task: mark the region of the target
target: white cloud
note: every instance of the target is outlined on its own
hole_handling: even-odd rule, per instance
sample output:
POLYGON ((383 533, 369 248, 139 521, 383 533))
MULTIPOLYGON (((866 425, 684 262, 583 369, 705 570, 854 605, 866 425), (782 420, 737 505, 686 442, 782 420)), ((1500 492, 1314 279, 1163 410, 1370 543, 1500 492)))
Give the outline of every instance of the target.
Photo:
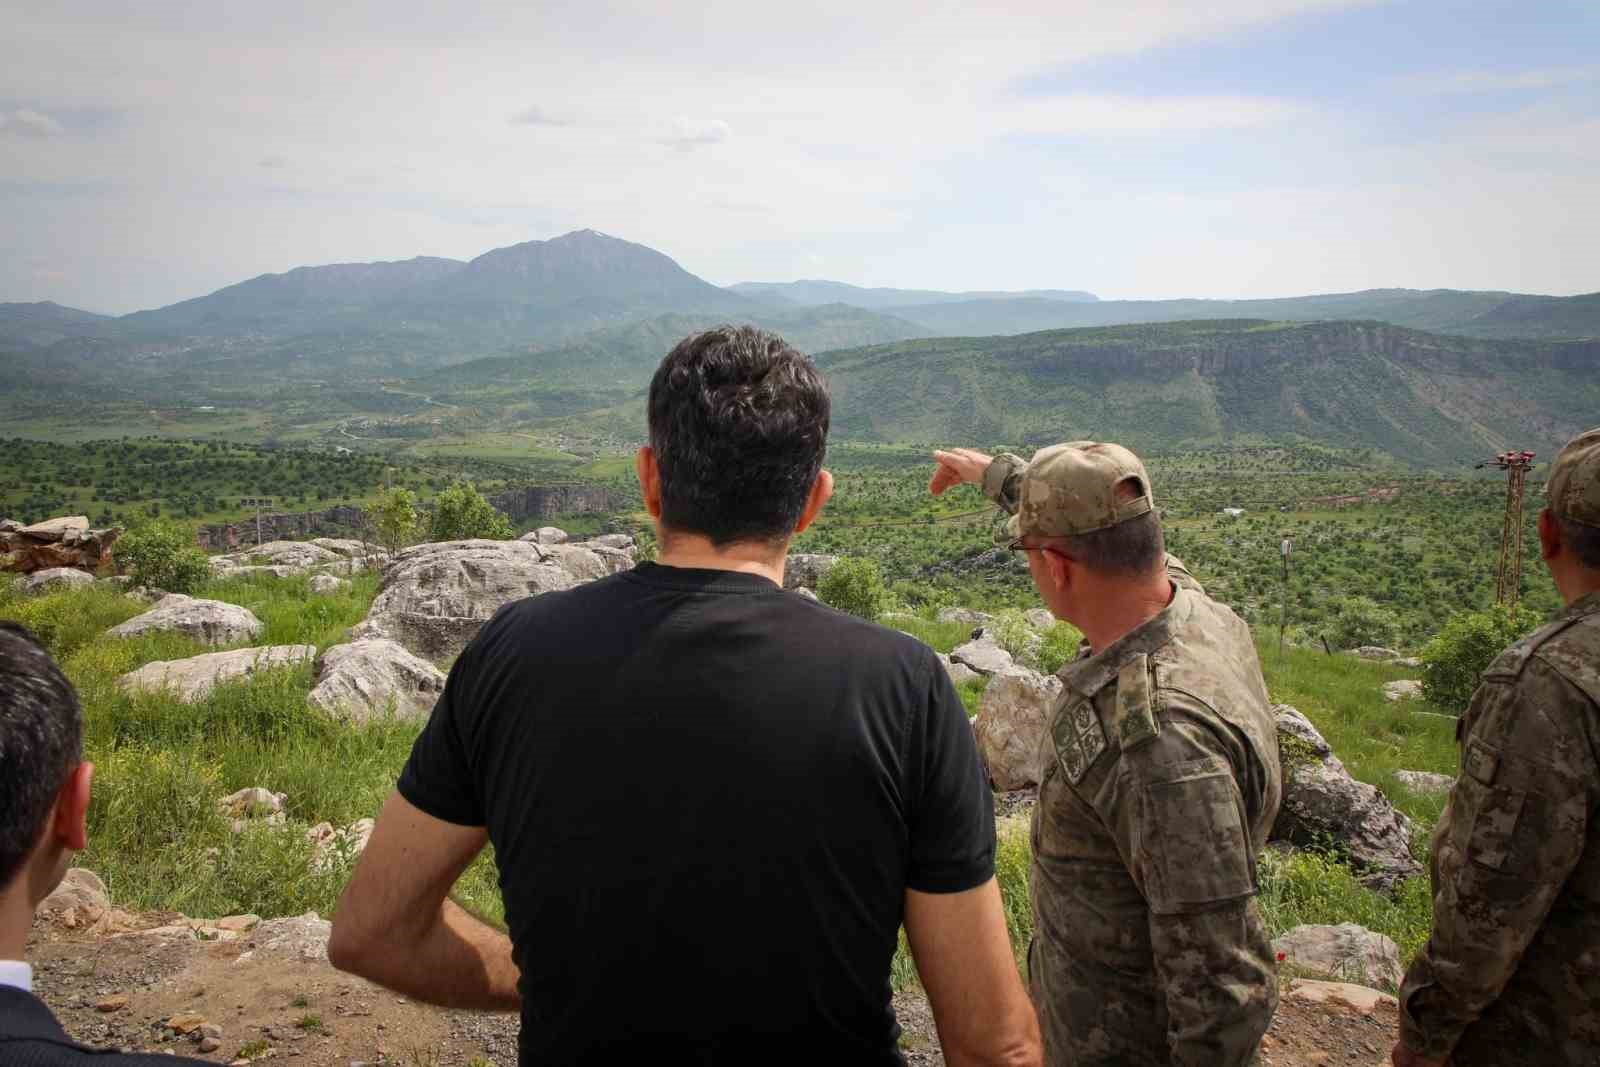
POLYGON ((537 105, 532 105, 510 116, 508 121, 514 125, 563 127, 573 125, 573 120, 560 115, 556 115, 537 105))
POLYGON ((285 157, 276 155, 269 155, 261 158, 257 161, 257 166, 264 169, 280 169, 288 166, 288 161, 285 157))
POLYGON ((673 120, 667 133, 657 139, 660 143, 685 151, 698 147, 726 142, 731 135, 731 128, 726 121, 718 119, 707 119, 679 116, 673 120))
POLYGON ((37 138, 53 137, 65 132, 64 126, 51 116, 29 108, 21 108, 8 112, 0 112, 0 134, 37 138))
POLYGON ((1600 67, 1564 67, 1514 71, 1447 71, 1393 78, 1391 84, 1400 89, 1428 95, 1437 95, 1555 88, 1600 79, 1600 67))
POLYGON ((1143 97, 1085 94, 1071 94, 1054 97, 1031 98, 997 114, 997 128, 1034 134, 1111 133, 1141 133, 1186 130, 1232 129, 1269 125, 1302 115, 1307 109, 1304 105, 1274 99, 1240 96, 1143 97))

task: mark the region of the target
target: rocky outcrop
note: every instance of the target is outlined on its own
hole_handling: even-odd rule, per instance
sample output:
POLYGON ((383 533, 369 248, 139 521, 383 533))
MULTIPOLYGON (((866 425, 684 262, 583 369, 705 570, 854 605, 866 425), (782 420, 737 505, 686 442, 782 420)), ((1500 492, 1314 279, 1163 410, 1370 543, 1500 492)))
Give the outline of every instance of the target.
MULTIPOLYGON (((328 509, 298 513, 263 513, 260 519, 259 538, 263 543, 277 540, 313 537, 338 537, 363 528, 367 518, 361 508, 339 506, 328 509)), ((210 550, 224 549, 229 551, 247 549, 258 542, 258 526, 253 517, 236 523, 202 525, 197 531, 196 540, 199 547, 210 550)))
POLYGON ((344 538, 319 537, 313 539, 308 543, 347 558, 359 558, 368 554, 368 544, 359 540, 344 538))
POLYGON ((0 571, 29 574, 55 568, 74 568, 92 573, 112 566, 112 547, 123 532, 121 528, 91 529, 85 516, 72 516, 53 519, 26 526, 9 521, 0 527, 0 571))
POLYGON ((115 637, 134 637, 157 632, 178 632, 206 644, 219 645, 254 640, 262 633, 264 626, 256 616, 245 608, 219 601, 192 598, 182 594, 167 594, 150 610, 108 630, 108 635, 115 637))
POLYGON ((547 545, 565 544, 569 539, 567 532, 559 528, 551 526, 545 526, 524 535, 519 539, 547 545))
POLYGON ((1027 622, 1036 629, 1043 631, 1051 630, 1056 624, 1058 620, 1047 608, 1032 608, 1024 612, 1024 616, 1027 622))
POLYGON ((321 595, 334 595, 351 587, 348 579, 339 578, 329 574, 319 574, 312 576, 308 584, 311 593, 321 595))
POLYGON ((400 719, 422 719, 430 713, 444 687, 446 676, 436 666, 414 655, 390 639, 368 639, 331 647, 322 656, 316 684, 307 697, 310 705, 357 723, 391 715, 400 719))
POLYGON ((800 553, 788 555, 785 566, 784 588, 791 590, 806 588, 815 592, 822 577, 839 561, 839 557, 833 555, 800 553))
POLYGON ((265 670, 308 662, 315 658, 316 650, 311 644, 238 649, 201 655, 180 660, 151 662, 118 678, 118 687, 129 693, 167 691, 180 701, 192 703, 202 700, 220 683, 250 676, 265 670))
POLYGON ((1013 666, 1013 657, 989 636, 985 635, 955 648, 950 654, 951 660, 964 665, 981 675, 996 675, 1013 666))
POLYGON ((365 621, 351 631, 353 639, 387 638, 424 657, 437 660, 457 656, 492 614, 509 601, 570 588, 590 578, 577 578, 555 551, 573 546, 543 546, 521 541, 468 540, 417 545, 396 555, 385 571, 383 583, 365 621))
POLYGON ((963 607, 956 606, 942 609, 938 613, 937 620, 942 623, 958 623, 976 627, 985 625, 992 622, 994 617, 990 614, 963 607))
POLYGON ((1405 879, 1423 873, 1410 848, 1411 825, 1408 818, 1396 810, 1375 786, 1354 780, 1314 726, 1293 707, 1278 704, 1276 712, 1284 786, 1282 804, 1270 838, 1306 847, 1334 847, 1345 853, 1367 886, 1388 891, 1405 879))
POLYGON ((1409 770, 1396 770, 1393 776, 1398 783, 1415 793, 1423 795, 1441 795, 1449 793, 1453 787, 1455 780, 1452 776, 1437 773, 1409 770))
POLYGON ((331 933, 331 922, 320 918, 314 911, 300 916, 268 920, 260 923, 253 931, 248 949, 238 957, 241 962, 255 956, 312 962, 326 962, 328 941, 331 933))
POLYGON ((608 514, 617 510, 618 502, 615 492, 605 487, 579 484, 547 486, 531 486, 507 490, 487 497, 489 503, 516 523, 532 520, 542 520, 564 515, 593 514, 608 514))
POLYGON ((255 547, 246 548, 234 553, 213 558, 212 564, 214 568, 219 566, 252 567, 269 566, 288 567, 307 570, 347 558, 346 554, 338 552, 312 541, 277 540, 255 547))
POLYGON ((954 684, 959 685, 976 678, 984 677, 964 664, 956 662, 947 655, 940 654, 939 658, 954 684))
POLYGON ((1398 946, 1389 938, 1353 923, 1336 925, 1302 925, 1289 930, 1275 941, 1275 947, 1285 966, 1306 975, 1392 991, 1397 989, 1404 976, 1398 946))
POLYGON ((92 871, 84 868, 70 868, 60 883, 35 909, 35 917, 72 929, 95 924, 103 917, 111 906, 105 883, 92 871))
POLYGON ((1388 682, 1383 685, 1383 694, 1386 701, 1391 703, 1414 699, 1420 699, 1422 695, 1422 682, 1415 680, 1406 679, 1388 682))
POLYGON ((63 567, 56 567, 33 572, 20 582, 22 593, 30 595, 41 595, 68 589, 94 585, 96 579, 86 571, 63 567))
POLYGON ((1050 714, 1062 691, 1062 682, 1054 676, 1043 675, 1023 667, 1009 666, 994 674, 984 691, 974 725, 977 743, 996 789, 1010 791, 1040 784, 1049 748, 1043 742, 1050 714))

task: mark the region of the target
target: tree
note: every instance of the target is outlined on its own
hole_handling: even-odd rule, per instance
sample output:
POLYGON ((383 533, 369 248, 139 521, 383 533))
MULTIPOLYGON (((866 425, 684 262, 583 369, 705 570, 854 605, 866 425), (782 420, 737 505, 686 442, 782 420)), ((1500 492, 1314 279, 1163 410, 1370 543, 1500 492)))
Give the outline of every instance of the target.
POLYGON ((1423 695, 1439 707, 1460 711, 1466 708, 1483 672, 1502 650, 1537 627, 1541 620, 1537 613, 1519 606, 1514 613, 1501 605, 1483 611, 1459 613, 1451 617, 1440 632, 1423 650, 1423 695))
POLYGON ((117 542, 114 548, 115 559, 128 568, 135 584, 168 592, 191 593, 211 575, 208 557, 198 548, 189 532, 166 520, 154 520, 137 527, 117 542))
POLYGON ((439 494, 436 499, 430 537, 434 542, 478 538, 505 540, 512 538, 512 530, 508 519, 494 508, 472 484, 459 482, 439 494))
POLYGON ((1364 596, 1349 596, 1336 601, 1326 625, 1325 633, 1332 645, 1342 650, 1367 645, 1392 647, 1399 641, 1400 621, 1395 612, 1364 596))
POLYGON ((888 596, 877 562, 869 559, 846 558, 840 560, 819 579, 817 591, 819 599, 833 607, 869 620, 875 620, 887 608, 888 596))
POLYGON ((410 490, 395 488, 384 494, 370 510, 371 519, 376 540, 388 553, 393 554, 416 542, 420 534, 420 522, 416 507, 416 500, 410 490))

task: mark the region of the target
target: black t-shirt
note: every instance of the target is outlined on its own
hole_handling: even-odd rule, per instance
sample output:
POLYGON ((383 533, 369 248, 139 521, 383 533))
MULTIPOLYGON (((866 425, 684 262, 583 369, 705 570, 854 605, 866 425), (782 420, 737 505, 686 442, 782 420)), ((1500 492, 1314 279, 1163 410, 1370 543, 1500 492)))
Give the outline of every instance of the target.
POLYGON ((488 827, 521 976, 523 1064, 614 1061, 633 1056, 707 1063, 805 1059, 826 1063, 901 1063, 888 979, 907 887, 937 894, 979 887, 994 874, 992 798, 963 707, 935 654, 920 642, 787 592, 760 576, 645 564, 630 572, 503 607, 462 654, 398 782, 404 798, 436 819, 488 827))

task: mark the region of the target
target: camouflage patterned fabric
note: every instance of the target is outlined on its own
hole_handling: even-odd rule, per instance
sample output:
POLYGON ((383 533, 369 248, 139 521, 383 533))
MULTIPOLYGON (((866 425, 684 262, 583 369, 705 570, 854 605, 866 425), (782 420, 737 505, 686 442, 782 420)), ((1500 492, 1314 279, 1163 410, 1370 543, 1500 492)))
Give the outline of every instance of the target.
POLYGON ((1579 435, 1565 445, 1552 462, 1546 486, 1548 505, 1557 516, 1600 527, 1600 426, 1579 435))
POLYGON ((1431 939, 1412 964, 1401 990, 1401 1039, 1411 1049, 1434 1058, 1449 1054, 1458 1067, 1527 1063, 1558 1065, 1600 1064, 1600 819, 1600 592, 1579 599, 1547 626, 1506 650, 1492 663, 1457 729, 1462 748, 1461 773, 1433 838, 1434 925, 1431 939))
MULTIPOLYGON (((1059 672, 1065 685, 1046 734, 1055 756, 1046 767, 1032 829, 1035 936, 1029 952, 1030 985, 1042 1027, 1048 1062, 1057 1065, 1201 1065, 1225 1067, 1254 1063, 1277 1001, 1275 956, 1258 908, 1256 862, 1281 802, 1281 783, 1276 728, 1250 632, 1232 611, 1208 599, 1178 560, 1167 558, 1174 598, 1162 613, 1097 654, 1080 657, 1059 672)), ((1022 460, 1004 454, 986 472, 984 491, 1004 508, 1014 507, 1022 460)))

